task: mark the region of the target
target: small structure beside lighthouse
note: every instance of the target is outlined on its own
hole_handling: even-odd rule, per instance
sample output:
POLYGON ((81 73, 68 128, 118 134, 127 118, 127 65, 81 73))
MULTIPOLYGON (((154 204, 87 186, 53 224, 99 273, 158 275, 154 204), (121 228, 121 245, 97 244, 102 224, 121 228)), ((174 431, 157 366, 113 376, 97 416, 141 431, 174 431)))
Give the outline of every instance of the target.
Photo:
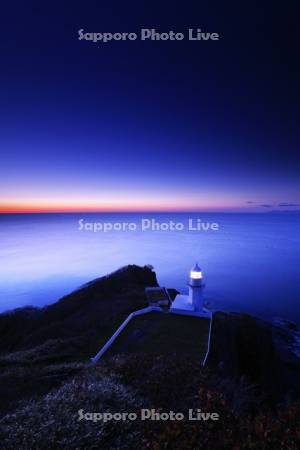
POLYGON ((208 312, 204 305, 203 296, 203 292, 204 286, 202 272, 197 262, 194 267, 191 269, 188 283, 189 293, 190 294, 186 295, 178 294, 173 302, 171 306, 170 312, 192 315, 203 316, 207 316, 208 312))

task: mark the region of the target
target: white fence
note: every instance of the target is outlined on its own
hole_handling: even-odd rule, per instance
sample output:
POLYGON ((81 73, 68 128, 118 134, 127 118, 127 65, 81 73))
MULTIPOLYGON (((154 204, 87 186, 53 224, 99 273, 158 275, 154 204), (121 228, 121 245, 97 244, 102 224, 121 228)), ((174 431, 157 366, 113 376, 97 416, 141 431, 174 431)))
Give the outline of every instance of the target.
POLYGON ((111 345, 126 326, 132 318, 141 315, 154 311, 157 312, 163 312, 163 310, 158 307, 150 306, 137 311, 136 311, 130 314, 126 319, 111 337, 101 349, 91 360, 95 364, 102 356, 111 345))
MULTIPOLYGON (((103 355, 113 343, 129 322, 133 318, 140 315, 146 314, 150 312, 165 312, 159 307, 154 306, 150 306, 131 313, 125 320, 111 337, 101 349, 91 360, 92 363, 96 363, 103 355)), ((189 316, 210 318, 210 323, 208 341, 207 351, 201 366, 204 366, 206 363, 210 349, 211 341, 211 337, 212 323, 213 317, 212 313, 192 313, 189 311, 170 309, 169 313, 181 315, 185 315, 189 316)))

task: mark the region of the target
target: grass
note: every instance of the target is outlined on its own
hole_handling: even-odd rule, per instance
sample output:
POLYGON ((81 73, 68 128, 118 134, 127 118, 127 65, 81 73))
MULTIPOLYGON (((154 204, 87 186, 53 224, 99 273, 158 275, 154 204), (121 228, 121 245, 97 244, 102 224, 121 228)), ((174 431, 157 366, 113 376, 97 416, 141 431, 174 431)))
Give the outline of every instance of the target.
POLYGON ((154 354, 167 355, 174 352, 179 355, 183 354, 195 360, 203 360, 207 350, 208 335, 209 329, 209 319, 203 318, 157 313, 155 312, 133 318, 117 338, 112 345, 103 356, 108 357, 116 354, 141 352, 147 354, 154 354))

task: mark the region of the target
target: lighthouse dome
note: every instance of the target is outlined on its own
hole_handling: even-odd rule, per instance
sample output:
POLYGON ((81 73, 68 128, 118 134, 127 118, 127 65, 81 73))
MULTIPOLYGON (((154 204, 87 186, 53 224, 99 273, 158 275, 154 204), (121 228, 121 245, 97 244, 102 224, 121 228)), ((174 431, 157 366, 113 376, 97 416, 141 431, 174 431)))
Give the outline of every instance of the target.
POLYGON ((194 267, 192 269, 190 273, 190 278, 195 280, 196 279, 201 279, 202 277, 202 273, 201 269, 198 264, 197 262, 194 267))
POLYGON ((197 262, 192 269, 193 272, 201 272, 201 268, 199 266, 197 262))

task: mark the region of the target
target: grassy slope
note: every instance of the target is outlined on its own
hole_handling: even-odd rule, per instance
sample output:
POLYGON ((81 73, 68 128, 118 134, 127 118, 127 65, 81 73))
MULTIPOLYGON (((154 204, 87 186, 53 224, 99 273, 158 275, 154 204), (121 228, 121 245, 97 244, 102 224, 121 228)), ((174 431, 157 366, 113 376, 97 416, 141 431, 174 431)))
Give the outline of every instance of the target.
POLYGON ((148 354, 158 354, 167 355, 173 352, 190 357, 194 360, 202 361, 207 350, 209 323, 208 319, 157 313, 153 312, 148 314, 136 317, 132 319, 106 353, 105 358, 116 354, 141 352, 148 354))

